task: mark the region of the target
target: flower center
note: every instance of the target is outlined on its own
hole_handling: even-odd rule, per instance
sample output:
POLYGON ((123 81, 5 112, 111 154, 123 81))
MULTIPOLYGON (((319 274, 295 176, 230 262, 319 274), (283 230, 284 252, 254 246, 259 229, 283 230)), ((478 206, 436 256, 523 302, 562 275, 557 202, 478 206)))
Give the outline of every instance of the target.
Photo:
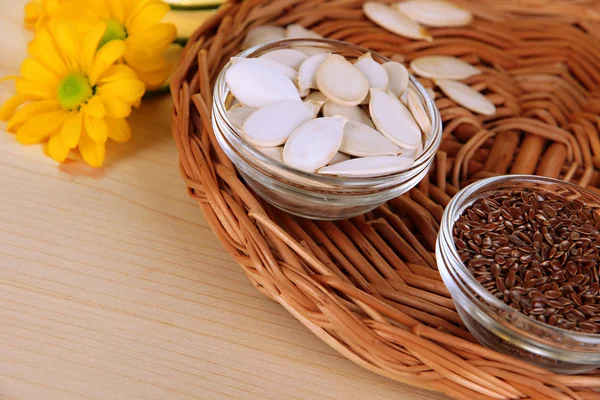
POLYGON ((107 19, 106 21, 107 27, 105 32, 99 43, 98 49, 100 48, 105 44, 113 40, 123 40, 127 37, 127 33, 124 25, 113 19, 107 19))
POLYGON ((86 76, 80 73, 71 73, 62 80, 58 86, 57 95, 60 105, 65 109, 72 110, 78 108, 93 95, 93 90, 86 76))

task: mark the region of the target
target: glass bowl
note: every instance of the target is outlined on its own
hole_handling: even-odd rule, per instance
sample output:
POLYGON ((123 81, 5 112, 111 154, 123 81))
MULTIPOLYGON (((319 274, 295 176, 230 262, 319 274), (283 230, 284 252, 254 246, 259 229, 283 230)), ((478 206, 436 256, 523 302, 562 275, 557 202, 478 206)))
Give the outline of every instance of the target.
POLYGON ((450 292, 458 312, 466 326, 476 339, 486 346, 500 352, 523 360, 558 373, 579 373, 592 370, 600 366, 600 334, 589 334, 560 329, 533 319, 510 307, 494 296, 477 281, 460 258, 453 237, 453 226, 464 210, 476 200, 488 196, 492 191, 515 188, 535 188, 560 194, 570 199, 577 198, 593 208, 598 208, 600 204, 600 196, 577 185, 554 179, 528 175, 510 175, 490 178, 478 181, 463 189, 450 201, 443 215, 436 247, 437 264, 443 280, 450 292))
MULTIPOLYGON (((213 99, 213 127, 218 143, 237 168, 246 183, 260 196, 271 204, 289 213, 307 218, 327 220, 344 219, 363 214, 415 187, 427 174, 441 141, 442 131, 441 117, 435 103, 415 78, 410 76, 409 87, 416 92, 431 121, 432 129, 425 141, 422 153, 411 168, 396 174, 372 178, 347 178, 333 177, 303 172, 287 166, 263 154, 246 141, 228 117, 227 110, 233 99, 225 81, 225 74, 232 64, 228 62, 218 76, 215 85, 213 99)), ((340 54, 346 57, 358 57, 370 50, 344 42, 326 39, 285 39, 257 46, 243 51, 238 57, 254 58, 274 49, 295 48, 307 52, 327 52, 340 54)), ((382 64, 391 60, 371 51, 373 59, 382 64)))

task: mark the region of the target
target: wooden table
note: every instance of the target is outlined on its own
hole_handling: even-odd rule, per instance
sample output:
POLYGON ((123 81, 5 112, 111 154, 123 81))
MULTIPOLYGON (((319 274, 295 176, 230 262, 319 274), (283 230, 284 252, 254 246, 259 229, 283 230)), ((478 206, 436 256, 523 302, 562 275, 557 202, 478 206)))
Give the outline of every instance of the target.
MULTIPOLYGON (((0 399, 39 400, 62 399, 312 399, 442 399, 438 395, 399 384, 356 367, 319 340, 277 304, 259 294, 215 238, 197 206, 187 196, 177 165, 177 154, 170 132, 171 99, 168 95, 148 100, 131 117, 135 137, 127 144, 110 146, 105 167, 97 171, 72 162, 60 167, 43 155, 42 146, 20 146, 12 135, 0 128, 0 399)), ((17 73, 24 51, 22 38, 30 37, 21 27, 23 0, 2 0, 0 6, 0 76, 17 73)), ((0 83, 0 103, 8 98, 13 89, 11 83, 0 83)))

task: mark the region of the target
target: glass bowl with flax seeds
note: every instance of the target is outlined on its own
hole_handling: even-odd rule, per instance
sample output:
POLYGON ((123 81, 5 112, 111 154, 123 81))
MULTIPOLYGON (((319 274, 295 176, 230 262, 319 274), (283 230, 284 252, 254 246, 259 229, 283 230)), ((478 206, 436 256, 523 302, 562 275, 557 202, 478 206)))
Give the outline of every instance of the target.
POLYGON ((461 190, 449 203, 444 213, 437 242, 436 255, 440 273, 451 294, 457 310, 469 331, 485 346, 559 373, 576 373, 588 371, 600 366, 600 230, 600 195, 577 185, 554 179, 527 175, 509 175, 480 180, 461 190))

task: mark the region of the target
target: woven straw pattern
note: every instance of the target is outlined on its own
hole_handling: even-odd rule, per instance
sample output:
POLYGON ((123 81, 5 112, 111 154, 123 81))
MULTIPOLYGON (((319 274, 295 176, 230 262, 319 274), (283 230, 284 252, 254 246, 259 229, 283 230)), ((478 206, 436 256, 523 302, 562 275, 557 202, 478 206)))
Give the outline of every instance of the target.
MULTIPOLYGON (((532 173, 570 180, 597 191, 600 181, 600 9, 597 1, 505 0, 457 1, 473 11, 477 18, 469 27, 433 29, 434 42, 412 41, 387 32, 365 19, 361 10, 363 0, 249 0, 228 2, 190 38, 171 86, 174 103, 173 133, 181 158, 181 171, 192 197, 197 201, 219 239, 262 293, 280 303, 321 339, 358 365, 401 382, 443 392, 456 399, 599 399, 593 388, 600 388, 600 375, 560 376, 481 347, 464 328, 437 270, 433 250, 444 206, 460 188, 477 179, 505 173, 532 173), (361 217, 337 222, 315 222, 292 217, 265 204, 245 186, 215 140, 210 119, 213 80, 230 57, 238 53, 247 29, 262 24, 286 25, 297 22, 327 37, 357 44, 398 60, 408 61, 426 54, 456 55, 478 65, 485 73, 469 78, 466 82, 482 92, 499 108, 494 118, 475 115, 437 92, 436 102, 444 122, 444 140, 430 174, 416 189, 361 217)), ((420 79, 426 87, 435 88, 430 80, 420 79)))

